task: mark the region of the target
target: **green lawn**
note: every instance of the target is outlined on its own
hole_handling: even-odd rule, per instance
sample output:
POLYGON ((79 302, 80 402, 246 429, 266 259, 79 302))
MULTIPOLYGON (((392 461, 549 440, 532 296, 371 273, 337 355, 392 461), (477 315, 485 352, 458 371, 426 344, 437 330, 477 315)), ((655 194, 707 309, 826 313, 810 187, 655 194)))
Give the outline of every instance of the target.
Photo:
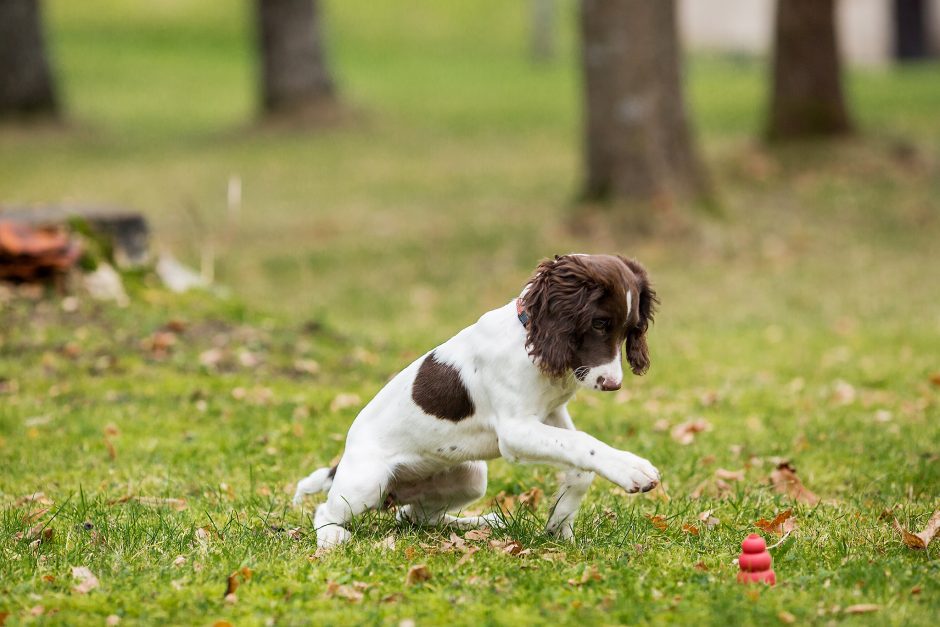
MULTIPOLYGON (((342 624, 354 623, 479 624, 583 623, 775 624, 792 616, 800 623, 932 624, 940 611, 940 541, 920 553, 904 547, 881 512, 893 506, 901 524, 920 530, 940 503, 940 279, 940 127, 938 66, 852 73, 849 86, 862 137, 834 144, 767 150, 757 143, 764 97, 764 68, 758 62, 706 57, 693 59, 687 74, 696 123, 721 202, 721 216, 693 216, 694 234, 652 238, 600 228, 587 237, 566 229, 579 177, 579 94, 570 2, 558 63, 536 68, 526 60, 526 3, 328 2, 330 47, 343 96, 353 112, 345 126, 311 132, 255 127, 248 2, 167 0, 145 3, 49 0, 50 33, 71 123, 67 129, 0 129, 0 203, 104 204, 138 208, 152 220, 158 243, 194 265, 207 240, 218 250, 217 274, 231 296, 170 296, 151 280, 132 279, 130 308, 0 293, 0 614, 7 623, 100 624, 111 614, 123 623, 342 624), (581 394, 571 407, 580 428, 656 463, 671 497, 627 497, 599 478, 586 500, 575 545, 559 545, 540 535, 550 500, 520 511, 468 558, 445 545, 449 531, 397 528, 387 512, 354 523, 355 542, 328 555, 316 555, 309 500, 303 512, 289 506, 292 481, 335 458, 357 409, 414 357, 515 295, 540 257, 567 251, 624 252, 646 263, 664 303, 650 337, 653 369, 617 394, 581 394), (732 561, 756 521, 792 508, 798 527, 774 553, 779 586, 757 592, 737 585, 732 561), (767 477, 785 459, 822 503, 796 503, 772 490, 767 477), (712 426, 683 446, 669 433, 674 426, 700 418, 712 426), (227 217, 225 193, 230 176, 241 178, 245 199, 236 217, 227 217), (70 569, 84 565, 98 577, 99 587, 80 595, 70 569), (224 600, 228 576, 244 567, 250 570, 231 600, 224 600), (432 578, 406 586, 407 570, 423 563, 432 578), (517 541, 528 553, 510 555, 489 542, 517 541), (717 491, 717 469, 744 473, 717 491), (860 603, 879 606, 872 614, 847 613, 860 603), (710 509, 717 525, 698 519, 710 509)), ((494 497, 554 487, 556 469, 492 462, 486 510, 494 497)))

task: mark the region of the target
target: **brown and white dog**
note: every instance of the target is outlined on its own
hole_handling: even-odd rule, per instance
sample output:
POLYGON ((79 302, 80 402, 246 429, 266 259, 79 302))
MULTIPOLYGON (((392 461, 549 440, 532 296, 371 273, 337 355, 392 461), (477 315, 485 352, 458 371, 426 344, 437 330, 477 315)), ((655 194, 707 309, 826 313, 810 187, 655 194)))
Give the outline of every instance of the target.
POLYGON ((299 482, 294 501, 299 503, 305 494, 329 491, 327 501, 319 506, 314 517, 318 546, 329 547, 350 539, 345 523, 362 512, 394 501, 400 519, 428 525, 446 524, 466 528, 500 523, 496 515, 456 517, 448 514, 484 496, 487 479, 486 460, 501 456, 513 461, 553 463, 568 469, 553 503, 546 531, 562 538, 573 538, 573 518, 596 472, 631 493, 652 490, 659 482, 659 471, 647 460, 612 447, 575 428, 566 406, 579 387, 607 391, 622 387, 622 346, 633 373, 640 375, 650 367, 646 333, 658 301, 641 264, 617 255, 572 255, 542 261, 518 298, 486 315, 400 372, 362 410, 348 432, 344 454, 336 467, 319 469, 299 482))

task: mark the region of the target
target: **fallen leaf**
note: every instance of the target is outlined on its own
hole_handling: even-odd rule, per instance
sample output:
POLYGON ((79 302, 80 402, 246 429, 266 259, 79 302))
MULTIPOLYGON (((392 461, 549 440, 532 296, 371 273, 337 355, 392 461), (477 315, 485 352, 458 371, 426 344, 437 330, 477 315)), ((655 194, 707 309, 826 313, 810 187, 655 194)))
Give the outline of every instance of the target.
POLYGON ((574 586, 581 586, 592 581, 599 581, 604 580, 597 567, 597 566, 592 564, 588 566, 584 569, 580 578, 576 579, 573 578, 568 580, 568 584, 574 586))
POLYGON ((86 567, 72 567, 72 575, 79 583, 72 588, 77 594, 86 594, 92 590, 96 589, 99 585, 99 579, 86 567))
POLYGON ((833 401, 838 405, 847 405, 853 403, 855 400, 857 395, 854 386, 842 380, 838 380, 834 383, 832 397, 833 401))
POLYGON ((17 532, 13 537, 18 540, 23 540, 35 544, 39 544, 51 541, 54 536, 54 530, 45 523, 38 523, 24 532, 17 532))
POLYGON ((31 494, 20 497, 14 503, 14 507, 20 507, 28 503, 37 503, 43 505, 52 505, 53 501, 42 492, 36 492, 31 494))
POLYGON ((716 517, 712 515, 712 510, 705 510, 698 515, 698 519, 705 524, 707 528, 711 529, 720 524, 720 520, 716 517))
POLYGON ((187 559, 184 555, 179 555, 174 559, 173 564, 173 565, 177 567, 181 567, 186 564, 187 559))
POLYGON ((790 498, 798 502, 810 505, 816 505, 820 501, 819 497, 804 486, 796 474, 796 469, 788 462, 781 462, 773 472, 771 472, 770 479, 772 486, 777 493, 786 495, 790 498))
POLYGON ((880 610, 880 606, 876 604, 857 604, 846 607, 843 611, 844 613, 849 614, 856 614, 869 613, 876 612, 880 610))
POLYGON ((334 398, 330 405, 330 411, 335 413, 347 408, 355 407, 361 404, 361 399, 357 394, 351 393, 341 393, 334 398))
POLYGON ((704 572, 710 571, 709 570, 708 566, 702 561, 698 561, 693 567, 697 570, 704 572))
POLYGON ((768 533, 773 533, 777 535, 782 535, 788 531, 792 531, 795 527, 795 520, 792 516, 792 510, 788 509, 778 513, 772 521, 768 521, 762 518, 755 522, 755 526, 768 533))
POLYGON ((789 612, 785 611, 780 611, 777 615, 778 619, 783 623, 787 624, 791 624, 796 622, 796 616, 789 612))
POLYGON ((738 471, 732 471, 722 468, 717 468, 714 475, 719 479, 730 481, 743 481, 745 477, 745 472, 743 469, 738 471))
POLYGON ((406 575, 405 584, 409 586, 415 585, 417 583, 431 579, 431 574, 426 565, 421 564, 419 565, 414 565, 410 567, 406 575))
POLYGON ((332 580, 327 582, 327 585, 325 593, 327 597, 337 597, 346 599, 354 603, 360 603, 364 598, 364 592, 368 589, 369 585, 363 582, 355 581, 350 585, 340 584, 332 580))
POLYGON ((536 509, 543 496, 543 492, 539 487, 534 487, 529 490, 519 495, 518 500, 519 504, 527 507, 532 510, 536 509))
POLYGON ((225 593, 226 601, 230 595, 234 595, 240 584, 245 583, 251 579, 253 573, 249 567, 243 567, 240 569, 232 572, 227 579, 227 585, 225 593))
POLYGON ((117 459, 117 453, 114 445, 108 437, 104 437, 104 443, 108 453, 109 458, 113 461, 117 459))
POLYGON ((712 426, 709 422, 703 419, 698 419, 694 420, 688 421, 679 424, 672 428, 670 434, 675 441, 683 445, 690 445, 694 440, 697 433, 710 430, 712 426))
POLYGON ((698 528, 691 524, 687 523, 682 525, 681 529, 686 532, 697 537, 700 533, 698 528))
POLYGON ((530 554, 531 550, 522 548, 524 547, 517 541, 513 539, 505 539, 503 540, 492 540, 489 542, 489 546, 494 549, 511 556, 524 556, 530 554))
POLYGON ((933 513, 926 526, 921 532, 913 533, 902 527, 895 517, 893 520, 893 526, 900 534, 905 545, 913 549, 926 549, 929 544, 940 531, 940 509, 933 513))
POLYGON ((456 562, 456 566, 461 566, 463 565, 472 559, 474 554, 480 550, 479 546, 470 546, 465 549, 463 556, 456 562))
POLYGON ((663 516, 659 515, 652 515, 646 514, 645 517, 650 521, 653 526, 662 531, 666 530, 668 525, 667 521, 663 516))
POLYGON ((488 527, 484 527, 477 529, 472 529, 466 532, 464 536, 465 540, 476 541, 482 541, 488 539, 493 531, 488 527))
POLYGON ((930 382, 934 385, 939 386, 940 386, 940 371, 932 373, 929 377, 930 382))

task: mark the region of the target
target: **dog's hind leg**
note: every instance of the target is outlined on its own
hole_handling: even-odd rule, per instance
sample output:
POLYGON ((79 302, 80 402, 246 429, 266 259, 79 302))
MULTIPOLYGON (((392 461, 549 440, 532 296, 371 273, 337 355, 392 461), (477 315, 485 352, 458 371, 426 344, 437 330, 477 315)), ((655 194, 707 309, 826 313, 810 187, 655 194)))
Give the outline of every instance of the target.
POLYGON ((382 504, 393 473, 392 467, 384 462, 380 455, 369 453, 352 456, 347 452, 338 465, 326 502, 317 508, 314 518, 314 525, 317 536, 317 547, 322 548, 331 548, 350 539, 350 533, 345 527, 351 518, 371 509, 375 509, 382 504))
POLYGON ((487 467, 484 461, 476 461, 462 463, 424 479, 412 482, 404 482, 395 486, 393 491, 396 502, 400 505, 397 515, 399 520, 424 525, 453 525, 463 529, 486 525, 485 517, 475 516, 458 518, 447 514, 447 512, 457 510, 479 499, 485 494, 487 481, 487 467))

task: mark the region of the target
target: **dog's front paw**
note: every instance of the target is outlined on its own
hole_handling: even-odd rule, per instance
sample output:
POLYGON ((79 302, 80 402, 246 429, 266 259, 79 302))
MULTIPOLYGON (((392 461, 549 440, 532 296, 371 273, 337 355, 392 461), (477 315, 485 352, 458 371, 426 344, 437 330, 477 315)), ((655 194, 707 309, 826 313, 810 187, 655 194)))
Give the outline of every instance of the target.
POLYGON ((660 482, 660 475, 658 470, 647 460, 632 454, 626 453, 614 464, 611 474, 608 478, 629 493, 647 492, 655 488, 660 482))

